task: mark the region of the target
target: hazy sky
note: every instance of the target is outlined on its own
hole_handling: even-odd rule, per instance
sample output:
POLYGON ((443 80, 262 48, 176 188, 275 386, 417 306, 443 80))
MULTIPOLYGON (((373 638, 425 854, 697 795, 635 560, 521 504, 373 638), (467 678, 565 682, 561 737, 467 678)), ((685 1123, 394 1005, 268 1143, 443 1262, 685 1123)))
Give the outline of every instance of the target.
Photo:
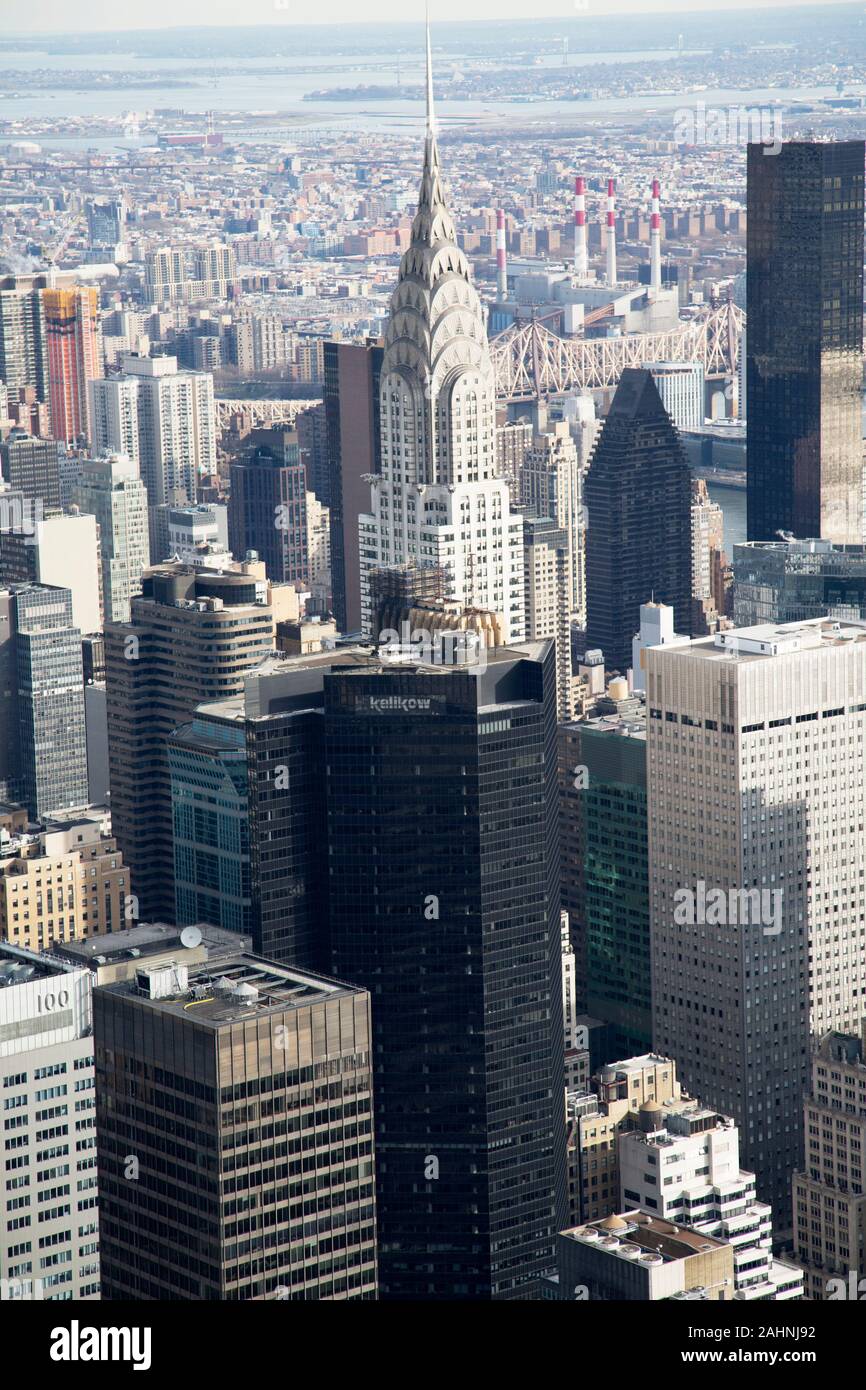
MULTIPOLYGON (((0 0, 5 32, 105 30, 156 28, 183 25, 226 25, 285 24, 409 20, 423 15, 423 0, 369 0, 365 6, 354 0, 217 0, 147 0, 146 4, 126 4, 119 0, 0 0)), ((682 12, 787 7, 793 4, 815 3, 815 0, 742 0, 535 0, 431 0, 431 19, 501 19, 535 17, 575 18, 583 14, 594 18, 625 13, 682 12)))

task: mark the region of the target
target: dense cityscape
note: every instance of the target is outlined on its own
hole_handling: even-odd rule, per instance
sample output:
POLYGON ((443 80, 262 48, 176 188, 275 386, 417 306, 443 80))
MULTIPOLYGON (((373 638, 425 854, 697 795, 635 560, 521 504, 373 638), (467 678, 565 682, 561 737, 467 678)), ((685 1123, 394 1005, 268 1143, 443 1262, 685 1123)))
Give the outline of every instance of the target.
POLYGON ((866 14, 854 5, 635 13, 624 31, 616 0, 555 19, 320 25, 6 33, 0 44, 0 1302, 52 1309, 52 1361, 153 1361, 117 1321, 160 1329, 158 1303, 585 1301, 585 1332, 607 1333, 605 1304, 683 1302, 669 1364, 683 1365, 691 1339, 740 1337, 714 1360, 813 1362, 817 1304, 866 1298, 866 490, 863 357, 866 14))

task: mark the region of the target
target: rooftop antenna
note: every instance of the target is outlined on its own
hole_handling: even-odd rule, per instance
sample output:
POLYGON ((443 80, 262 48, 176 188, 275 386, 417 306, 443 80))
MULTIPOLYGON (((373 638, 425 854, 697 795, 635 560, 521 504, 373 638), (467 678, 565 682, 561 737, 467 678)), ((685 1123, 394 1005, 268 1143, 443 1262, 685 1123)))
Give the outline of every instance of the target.
POLYGON ((429 5, 425 4, 426 57, 426 96, 427 130, 428 136, 435 137, 436 133, 433 87, 431 47, 429 12, 429 5))

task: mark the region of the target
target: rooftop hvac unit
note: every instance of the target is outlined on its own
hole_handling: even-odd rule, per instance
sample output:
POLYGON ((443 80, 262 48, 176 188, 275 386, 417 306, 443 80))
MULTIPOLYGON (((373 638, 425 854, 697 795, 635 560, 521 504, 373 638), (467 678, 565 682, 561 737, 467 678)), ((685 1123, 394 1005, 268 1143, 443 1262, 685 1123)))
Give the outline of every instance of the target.
POLYGON ((186 966, 173 962, 169 962, 159 966, 141 968, 136 973, 136 984, 140 993, 153 1000, 167 998, 187 992, 188 983, 188 971, 186 966))

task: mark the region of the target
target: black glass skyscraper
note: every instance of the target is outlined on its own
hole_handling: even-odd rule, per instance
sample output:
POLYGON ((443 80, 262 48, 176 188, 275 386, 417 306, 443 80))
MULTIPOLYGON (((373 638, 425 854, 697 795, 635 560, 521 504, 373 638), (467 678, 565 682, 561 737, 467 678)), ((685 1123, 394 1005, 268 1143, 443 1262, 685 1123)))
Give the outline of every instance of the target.
POLYGON ((676 631, 688 635, 691 621, 691 485, 689 465, 680 438, 663 405, 650 371, 631 368, 624 371, 594 450, 584 486, 584 500, 588 513, 586 564, 587 620, 587 646, 603 650, 607 669, 628 670, 632 660, 632 641, 640 626, 640 605, 653 599, 674 607, 676 631))
POLYGON ((833 143, 792 142, 773 153, 767 145, 751 144, 748 151, 747 404, 748 539, 774 541, 782 530, 801 538, 821 537, 839 543, 859 543, 863 538, 861 403, 863 317, 864 200, 864 140, 833 143))
POLYGON ((395 667, 370 659, 325 676, 325 724, 329 834, 332 967, 370 990, 372 996, 376 1143, 381 1156, 377 1192, 382 1297, 393 1299, 483 1299, 520 1297, 551 1263, 554 1234, 563 1218, 564 1154, 560 916, 556 765, 556 678, 554 642, 546 641, 488 652, 487 670, 395 667))

